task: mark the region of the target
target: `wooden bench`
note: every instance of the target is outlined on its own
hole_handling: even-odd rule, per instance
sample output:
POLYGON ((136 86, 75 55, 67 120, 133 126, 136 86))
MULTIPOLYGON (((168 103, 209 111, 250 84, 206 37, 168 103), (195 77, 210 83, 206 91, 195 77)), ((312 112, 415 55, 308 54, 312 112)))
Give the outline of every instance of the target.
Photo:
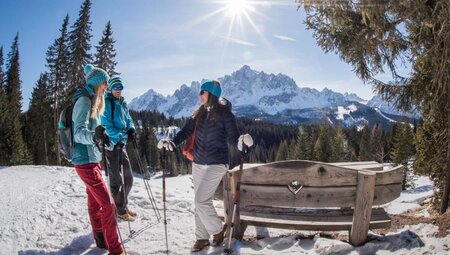
POLYGON ((300 230, 325 231, 337 231, 348 230, 350 244, 358 246, 366 242, 368 229, 384 228, 390 226, 390 218, 383 208, 377 206, 385 204, 399 197, 402 190, 403 167, 399 166, 388 170, 382 170, 382 165, 375 162, 367 163, 368 167, 377 171, 366 170, 360 166, 364 164, 327 163, 292 160, 253 166, 242 170, 236 169, 230 170, 223 180, 216 193, 216 197, 224 202, 216 204, 216 210, 219 216, 223 218, 226 224, 230 226, 233 209, 233 201, 237 201, 236 212, 234 224, 233 237, 241 240, 248 225, 277 228, 300 230))

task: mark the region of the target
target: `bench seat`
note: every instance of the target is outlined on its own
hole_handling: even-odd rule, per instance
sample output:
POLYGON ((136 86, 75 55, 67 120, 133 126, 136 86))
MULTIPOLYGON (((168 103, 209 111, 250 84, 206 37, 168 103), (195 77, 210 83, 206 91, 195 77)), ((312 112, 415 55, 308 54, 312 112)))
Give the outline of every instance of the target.
MULTIPOLYGON (((279 208, 258 206, 258 207, 240 208, 240 218, 241 224, 263 227, 298 230, 317 231, 342 231, 351 230, 353 218, 353 210, 349 208, 347 209, 335 208, 317 209, 295 208, 279 208)), ((373 208, 372 211, 369 229, 385 228, 390 226, 391 222, 389 216, 383 208, 373 208)), ((216 206, 216 210, 220 218, 224 219, 225 215, 222 205, 216 206)))

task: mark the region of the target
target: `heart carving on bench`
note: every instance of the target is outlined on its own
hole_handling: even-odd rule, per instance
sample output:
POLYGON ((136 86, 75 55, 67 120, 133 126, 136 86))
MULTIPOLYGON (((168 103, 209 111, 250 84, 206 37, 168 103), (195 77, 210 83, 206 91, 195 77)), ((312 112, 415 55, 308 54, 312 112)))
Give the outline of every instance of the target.
POLYGON ((295 195, 303 188, 303 184, 302 186, 297 180, 293 180, 287 185, 289 190, 295 195))

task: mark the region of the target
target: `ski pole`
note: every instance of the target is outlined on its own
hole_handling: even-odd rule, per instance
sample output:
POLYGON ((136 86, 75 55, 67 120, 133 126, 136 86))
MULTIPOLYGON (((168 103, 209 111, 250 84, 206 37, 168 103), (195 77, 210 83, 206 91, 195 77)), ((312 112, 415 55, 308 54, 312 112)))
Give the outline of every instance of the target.
POLYGON ((227 254, 232 254, 233 252, 234 251, 230 248, 231 246, 231 242, 233 231, 234 224, 236 212, 237 205, 238 204, 234 203, 233 208, 232 217, 232 221, 230 227, 230 233, 228 239, 228 244, 226 249, 224 249, 224 253, 227 254))
MULTIPOLYGON (((234 252, 231 248, 231 239, 232 239, 236 213, 237 208, 239 199, 238 193, 239 189, 239 183, 237 183, 236 192, 235 192, 233 208, 232 220, 231 222, 230 229, 228 237, 228 245, 226 249, 224 249, 224 253, 227 254, 231 254, 234 252)), ((239 170, 242 171, 243 169, 243 164, 245 160, 246 155, 248 152, 248 146, 244 143, 243 142, 242 147, 241 160, 239 170)), ((235 181, 238 182, 238 180, 235 181)))
POLYGON ((135 154, 137 156, 138 166, 143 179, 144 185, 146 189, 146 191, 150 201, 155 214, 155 216, 158 222, 160 222, 161 218, 161 216, 159 210, 157 206, 156 200, 153 195, 150 184, 147 182, 149 181, 144 178, 144 169, 141 158, 140 157, 137 146, 137 143, 135 139, 132 140, 132 141, 135 154))
POLYGON ((105 169, 105 177, 106 175, 108 185, 107 185, 110 202, 111 207, 114 214, 114 218, 116 225, 118 233, 125 255, 127 255, 127 252, 125 247, 123 241, 119 226, 117 220, 117 213, 114 204, 114 200, 111 193, 111 185, 110 181, 108 168, 106 158, 106 152, 105 145, 103 142, 101 146, 102 150, 102 158, 104 163, 105 169))
POLYGON ((162 180, 163 190, 163 209, 164 219, 165 233, 166 249, 166 253, 169 254, 168 242, 167 231, 167 227, 166 208, 166 182, 165 182, 167 167, 167 152, 165 146, 163 149, 163 154, 164 164, 162 180))

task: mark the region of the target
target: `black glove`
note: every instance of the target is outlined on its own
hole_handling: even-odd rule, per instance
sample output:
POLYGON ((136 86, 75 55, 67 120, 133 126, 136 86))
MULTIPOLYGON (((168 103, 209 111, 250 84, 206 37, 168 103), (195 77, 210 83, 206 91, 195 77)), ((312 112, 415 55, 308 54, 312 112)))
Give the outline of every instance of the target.
POLYGON ((108 135, 107 135, 105 126, 101 125, 95 128, 94 141, 97 144, 103 146, 110 146, 111 143, 108 135))
POLYGON ((131 141, 134 141, 135 139, 135 129, 133 128, 131 128, 127 130, 126 134, 128 135, 128 139, 131 141))

